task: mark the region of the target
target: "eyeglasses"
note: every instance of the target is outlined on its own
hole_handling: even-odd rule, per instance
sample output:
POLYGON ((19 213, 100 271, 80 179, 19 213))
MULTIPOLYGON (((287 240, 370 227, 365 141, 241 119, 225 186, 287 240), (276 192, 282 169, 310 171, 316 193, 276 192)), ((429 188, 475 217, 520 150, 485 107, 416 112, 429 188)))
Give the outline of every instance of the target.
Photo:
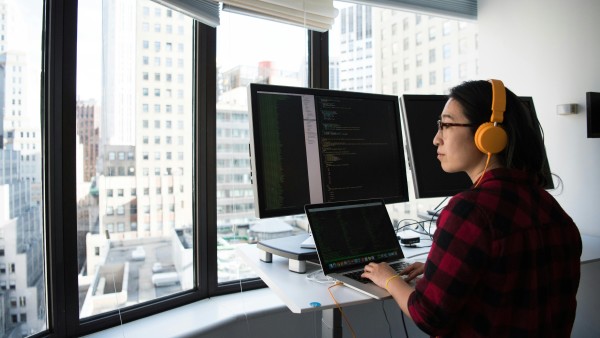
POLYGON ((464 127, 473 127, 474 125, 475 124, 456 123, 445 123, 440 120, 437 120, 438 133, 439 132, 443 133, 444 128, 451 127, 451 126, 464 127))

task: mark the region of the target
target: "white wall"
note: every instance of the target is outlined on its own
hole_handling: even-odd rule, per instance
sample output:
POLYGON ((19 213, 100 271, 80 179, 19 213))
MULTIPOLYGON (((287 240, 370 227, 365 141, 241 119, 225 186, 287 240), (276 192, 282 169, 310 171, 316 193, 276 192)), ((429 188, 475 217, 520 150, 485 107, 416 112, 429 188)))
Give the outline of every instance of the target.
POLYGON ((562 178, 564 185, 563 191, 556 190, 553 194, 578 225, 582 233, 600 236, 600 227, 596 213, 600 207, 600 139, 587 138, 586 103, 586 91, 600 92, 600 19, 600 0, 502 0, 479 0, 478 5, 480 72, 483 78, 499 78, 519 96, 532 96, 544 133, 551 170, 562 178), (556 105, 576 102, 579 106, 579 113, 575 115, 556 115, 556 105))

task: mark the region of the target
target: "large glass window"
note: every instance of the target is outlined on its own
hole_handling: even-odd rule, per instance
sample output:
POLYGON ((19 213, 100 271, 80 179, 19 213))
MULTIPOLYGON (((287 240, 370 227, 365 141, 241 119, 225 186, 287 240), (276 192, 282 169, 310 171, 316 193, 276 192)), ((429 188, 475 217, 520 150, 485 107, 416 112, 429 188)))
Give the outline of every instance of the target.
POLYGON ((283 84, 303 87, 307 86, 307 29, 273 22, 242 15, 222 12, 220 25, 217 30, 217 66, 218 70, 217 95, 217 170, 217 233, 218 279, 219 283, 255 276, 252 272, 235 258, 235 246, 247 243, 254 243, 264 238, 280 237, 307 231, 306 227, 300 228, 293 219, 276 219, 277 226, 263 226, 264 222, 256 219, 253 204, 254 199, 250 177, 249 144, 249 126, 247 95, 247 84, 252 83, 283 84))
POLYGON ((20 1, 0 1, 0 97, 0 300, 0 334, 4 337, 19 337, 35 334, 46 329, 48 325, 47 317, 48 313, 44 246, 43 217, 45 204, 42 186, 42 145, 40 98, 40 87, 43 5, 42 1, 24 0, 20 1))
POLYGON ((192 195, 192 125, 193 23, 191 18, 175 12, 168 16, 164 7, 152 1, 79 0, 77 71, 77 86, 78 146, 80 150, 76 160, 81 172, 77 177, 78 257, 80 300, 80 319, 141 303, 190 289, 194 286, 192 195), (180 128, 172 129, 170 111, 160 109, 161 105, 182 106, 178 119, 180 128), (167 25, 181 27, 181 34, 173 35, 159 28, 167 25), (159 81, 168 74, 175 74, 184 80, 176 83, 159 81), (182 140, 176 144, 159 142, 168 135, 182 140), (107 171, 112 167, 130 168, 127 174, 124 170, 110 176, 107 171), (173 44, 190 46, 176 51, 159 47, 173 44), (180 60, 178 69, 169 68, 168 58, 180 60), (160 96, 161 91, 182 93, 176 97, 160 96), (122 193, 122 191, 144 191, 139 195, 122 193), (167 155, 175 152, 184 154, 176 159, 167 155), (140 85, 148 86, 149 74, 153 74, 150 89, 140 85), (114 157, 113 153, 127 153, 133 155, 114 157), (106 192, 119 191, 110 198, 106 192), (141 206, 142 213, 137 213, 137 205, 141 206), (182 170, 171 171, 172 166, 182 170), (163 205, 174 206, 168 210, 163 205), (148 174, 151 167, 154 175, 148 174), (172 189, 180 186, 186 189, 172 189))
MULTIPOLYGON (((286 217, 266 222, 255 218, 248 149, 250 138, 246 85, 252 82, 307 87, 309 81, 307 29, 222 11, 218 29, 195 25, 192 19, 149 0, 79 0, 76 5, 71 1, 0 0, 0 80, 4 78, 0 111, 0 295, 4 298, 0 327, 5 336, 25 336, 62 327, 68 336, 112 326, 123 312, 129 320, 226 291, 229 282, 256 276, 235 258, 235 246, 308 231, 304 217, 286 217), (51 222, 50 240, 57 240, 58 261, 45 262, 43 215, 51 222), (210 96, 216 84, 216 117, 211 107, 193 108, 194 94, 210 96), (193 126, 205 127, 209 135, 216 131, 216 160, 203 147, 203 135, 193 126), (210 174, 199 181, 216 186, 216 196, 205 197, 194 176, 203 176, 206 168, 210 174), (216 232, 216 250, 200 256, 193 248, 211 249, 215 239, 198 235, 216 232), (195 77, 210 68, 217 52, 216 78, 195 77), (50 140, 42 153, 41 113, 46 113, 43 126, 50 140), (47 30, 42 30, 43 6, 52 14, 65 14, 46 19, 47 30), (46 38, 47 63, 41 62, 41 36, 46 38), (74 29, 77 20, 77 60, 73 64, 74 29), (70 77, 76 64, 77 81, 74 93, 70 77), (198 122, 215 117, 216 125, 204 126, 198 122), (42 185, 42 162, 50 180, 42 185), (56 196, 60 203, 44 200, 44 196, 56 196), (58 310, 51 324, 47 319, 52 310, 58 310), (57 131, 69 137, 57 141, 57 131), (214 291, 215 281, 225 287, 214 291), (51 184, 58 177, 61 187, 51 184), (85 321, 72 323, 77 316, 85 321), (217 46, 211 45, 215 33, 217 46), (72 193, 63 199, 61 192, 72 193)), ((342 10, 328 36, 330 61, 329 88, 391 94, 414 93, 441 93, 461 79, 476 77, 477 27, 472 24, 366 6, 356 6, 340 2, 335 5, 342 10)), ((411 203, 391 207, 404 213, 411 203)), ((320 69, 311 71, 318 80, 320 69)))
MULTIPOLYGON (((335 2, 335 6, 341 9, 333 27, 329 32, 330 42, 329 50, 331 67, 338 67, 337 72, 340 76, 330 78, 330 88, 342 90, 361 91, 396 95, 409 94, 445 94, 449 88, 468 78, 477 78, 477 23, 460 21, 391 9, 355 5, 343 2, 335 2), (359 40, 356 35, 356 30, 347 25, 360 24, 370 26, 374 36, 359 40), (355 51, 350 51, 344 41, 354 41, 355 51), (363 21, 358 21, 352 18, 362 11, 363 21), (397 44, 402 44, 402 50, 392 48, 397 44), (393 67, 396 62, 402 62, 403 67, 393 67), (475 41, 474 47, 469 47, 467 41, 475 41), (436 57, 436 50, 440 50, 443 57, 436 57), (460 50, 459 55, 453 55, 451 50, 460 50), (411 60, 416 60, 415 66, 411 67, 411 60), (442 36, 438 36, 436 32, 443 32, 442 36), (458 72, 461 76, 451 76, 458 72), (395 28, 402 27, 402 31, 395 28)), ((411 195, 411 202, 394 205, 389 208, 395 220, 403 219, 421 203, 426 204, 423 209, 434 208, 441 199, 422 200, 416 201, 411 195)), ((408 174, 408 179, 412 181, 412 176, 408 174)))

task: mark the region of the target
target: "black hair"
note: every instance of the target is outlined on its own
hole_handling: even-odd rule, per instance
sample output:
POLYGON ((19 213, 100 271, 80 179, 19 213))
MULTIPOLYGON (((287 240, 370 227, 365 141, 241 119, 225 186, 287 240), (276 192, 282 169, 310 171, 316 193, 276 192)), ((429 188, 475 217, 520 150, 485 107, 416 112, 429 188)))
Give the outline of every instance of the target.
MULTIPOLYGON (((536 179, 538 184, 543 187, 552 186, 552 182, 547 181, 553 179, 544 174, 548 171, 546 157, 546 153, 543 136, 543 130, 535 113, 528 108, 513 92, 506 88, 506 108, 502 125, 508 136, 508 144, 498 155, 499 161, 506 167, 526 171, 536 179)), ((465 117, 476 126, 472 128, 473 134, 481 124, 490 121, 493 92, 491 82, 482 80, 464 82, 451 89, 448 96, 457 101, 464 108, 465 117)))

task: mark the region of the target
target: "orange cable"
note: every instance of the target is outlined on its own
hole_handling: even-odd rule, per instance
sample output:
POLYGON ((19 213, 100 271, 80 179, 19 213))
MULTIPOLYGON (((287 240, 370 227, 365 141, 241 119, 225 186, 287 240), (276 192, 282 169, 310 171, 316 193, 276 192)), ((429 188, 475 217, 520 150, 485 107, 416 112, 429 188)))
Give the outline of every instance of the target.
POLYGON ((483 172, 480 176, 476 183, 474 187, 475 188, 479 185, 488 167, 492 155, 489 151, 488 153, 488 156, 486 162, 483 172))
POLYGON ((350 330, 352 335, 352 337, 356 338, 355 332, 354 331, 349 321, 344 312, 331 291, 331 288, 342 285, 344 284, 341 282, 336 282, 336 283, 328 287, 328 291, 331 297, 342 315, 350 330))

